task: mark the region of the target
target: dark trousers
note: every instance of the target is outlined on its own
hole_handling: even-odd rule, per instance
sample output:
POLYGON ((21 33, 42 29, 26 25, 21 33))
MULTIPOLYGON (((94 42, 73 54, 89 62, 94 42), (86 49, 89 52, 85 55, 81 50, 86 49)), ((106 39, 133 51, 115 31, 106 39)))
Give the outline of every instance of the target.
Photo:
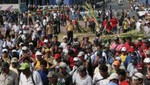
POLYGON ((5 38, 7 38, 10 34, 10 30, 6 30, 5 34, 5 38))
POLYGON ((73 31, 68 31, 67 34, 68 41, 71 42, 73 41, 73 31))

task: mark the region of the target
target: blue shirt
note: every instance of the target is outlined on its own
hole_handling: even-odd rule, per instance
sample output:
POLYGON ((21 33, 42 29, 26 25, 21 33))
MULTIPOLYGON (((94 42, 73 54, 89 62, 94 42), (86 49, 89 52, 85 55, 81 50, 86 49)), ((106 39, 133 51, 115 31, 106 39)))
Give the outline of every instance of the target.
POLYGON ((40 74, 43 84, 44 85, 48 85, 48 80, 47 76, 48 74, 48 70, 46 71, 39 70, 38 73, 40 74))
POLYGON ((111 82, 107 85, 119 85, 113 82, 111 82))

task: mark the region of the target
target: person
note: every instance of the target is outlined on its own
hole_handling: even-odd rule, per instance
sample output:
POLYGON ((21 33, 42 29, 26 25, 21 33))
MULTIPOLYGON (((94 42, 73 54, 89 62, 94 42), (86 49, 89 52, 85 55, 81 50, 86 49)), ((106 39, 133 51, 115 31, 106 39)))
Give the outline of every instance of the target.
POLYGON ((48 78, 47 77, 48 73, 48 69, 45 67, 47 67, 47 63, 46 60, 42 60, 40 64, 40 70, 38 70, 39 75, 40 74, 43 84, 44 85, 48 85, 48 78))
POLYGON ((19 66, 18 61, 19 60, 15 57, 14 56, 11 60, 11 63, 9 69, 13 71, 18 75, 19 75, 18 66, 19 66))
POLYGON ((118 81, 119 77, 117 73, 113 73, 109 76, 108 80, 109 78, 110 81, 108 85, 118 85, 118 81))
POLYGON ((143 85, 143 81, 144 75, 142 73, 138 72, 134 74, 132 78, 132 85, 143 85))
POLYGON ((30 65, 27 63, 22 63, 19 69, 21 72, 19 79, 20 79, 19 84, 20 85, 43 85, 40 75, 37 71, 31 71, 30 69, 30 65))
POLYGON ((108 85, 109 83, 109 81, 108 76, 109 78, 108 73, 108 67, 105 65, 100 65, 99 69, 99 73, 96 73, 93 78, 93 84, 96 85, 108 85))
POLYGON ((58 78, 55 72, 53 71, 49 71, 48 75, 47 75, 49 83, 49 85, 57 85, 58 78))
POLYGON ((71 75, 66 71, 68 70, 67 67, 68 67, 66 63, 65 62, 61 62, 59 65, 59 72, 56 74, 58 78, 58 83, 61 85, 72 85, 72 80, 71 75))
POLYGON ((81 65, 78 70, 79 74, 78 73, 74 80, 74 84, 77 85, 94 85, 92 83, 92 79, 88 73, 87 72, 86 66, 85 68, 83 65, 81 65))
POLYGON ((118 74, 119 76, 119 85, 129 85, 129 83, 126 79, 126 74, 125 70, 121 69, 118 74))
POLYGON ((74 27, 72 23, 72 21, 69 21, 68 25, 66 26, 67 36, 69 42, 72 42, 73 40, 73 35, 74 27))
POLYGON ((0 85, 19 85, 18 82, 18 77, 16 73, 9 69, 9 63, 5 62, 3 62, 1 66, 2 73, 0 75, 0 85))
POLYGON ((6 48, 2 50, 2 54, 3 53, 1 57, 2 61, 6 62, 10 64, 11 62, 11 60, 8 54, 8 48, 7 50, 6 48))

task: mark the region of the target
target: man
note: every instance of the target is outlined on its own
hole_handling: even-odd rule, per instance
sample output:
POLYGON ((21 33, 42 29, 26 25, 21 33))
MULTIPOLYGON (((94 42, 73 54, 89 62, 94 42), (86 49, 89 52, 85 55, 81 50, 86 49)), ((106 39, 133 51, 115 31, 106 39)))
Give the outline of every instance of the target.
POLYGON ((2 58, 1 56, 2 61, 6 62, 10 64, 11 61, 9 56, 8 53, 8 49, 3 49, 2 52, 2 58))
POLYGON ((47 76, 49 81, 49 85, 57 85, 58 78, 55 73, 54 71, 50 71, 47 76))
POLYGON ((87 70, 86 67, 82 66, 80 66, 78 70, 78 72, 79 72, 74 80, 74 84, 77 85, 94 85, 92 83, 92 79, 88 73, 87 74, 87 70))
POLYGON ((14 56, 11 60, 10 70, 14 71, 17 75, 19 74, 18 69, 18 64, 19 66, 18 59, 15 57, 14 56))
POLYGON ((40 75, 37 71, 31 71, 30 69, 30 65, 27 63, 22 63, 20 68, 18 69, 21 71, 20 78, 19 85, 43 85, 40 75))
POLYGON ((9 69, 9 64, 7 62, 3 62, 1 66, 2 74, 1 72, 0 79, 0 85, 19 85, 18 82, 18 78, 17 74, 9 69))
POLYGON ((73 40, 73 35, 74 27, 71 20, 70 20, 67 26, 66 25, 67 37, 69 42, 72 42, 73 40))
POLYGON ((43 54, 39 51, 37 51, 35 55, 36 55, 36 60, 37 58, 35 65, 35 70, 39 70, 40 68, 41 63, 39 63, 43 60, 42 56, 43 54))
POLYGON ((47 77, 48 73, 48 69, 45 67, 47 67, 47 63, 46 60, 42 60, 40 64, 40 70, 38 70, 39 75, 40 74, 43 84, 44 85, 48 85, 48 78, 47 77))
POLYGON ((100 65, 99 70, 100 72, 95 74, 93 78, 93 83, 96 85, 108 85, 109 81, 110 80, 106 78, 108 78, 108 67, 105 65, 100 65))
POLYGON ((59 66, 59 71, 57 75, 58 79, 58 83, 61 85, 72 85, 72 82, 71 79, 72 81, 71 76, 67 71, 67 64, 65 62, 61 62, 59 66))
POLYGON ((110 81, 108 85, 118 85, 118 81, 119 77, 117 73, 113 73, 109 76, 108 80, 109 78, 110 81))
POLYGON ((132 78, 132 85, 143 85, 143 81, 144 75, 141 73, 138 72, 134 74, 132 78))
POLYGON ((126 79, 126 74, 125 70, 123 70, 121 69, 118 74, 119 76, 119 85, 129 85, 128 81, 126 79))

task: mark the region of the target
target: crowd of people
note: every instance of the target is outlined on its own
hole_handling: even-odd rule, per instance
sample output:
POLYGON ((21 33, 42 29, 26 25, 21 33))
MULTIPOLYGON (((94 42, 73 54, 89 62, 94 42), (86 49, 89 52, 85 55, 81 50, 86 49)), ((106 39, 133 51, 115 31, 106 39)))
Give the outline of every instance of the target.
POLYGON ((110 34, 123 33, 127 32, 131 30, 137 30, 146 34, 149 35, 150 31, 149 27, 150 23, 149 19, 145 17, 135 18, 135 16, 130 16, 131 11, 135 10, 136 6, 133 7, 133 10, 125 10, 121 11, 111 10, 106 10, 104 15, 101 11, 97 12, 97 18, 99 25, 97 31, 97 27, 95 23, 94 18, 89 18, 87 13, 83 13, 83 8, 79 6, 67 7, 63 8, 63 12, 57 11, 43 11, 34 5, 34 7, 30 6, 27 12, 23 13, 12 11, 14 12, 6 11, 0 11, 0 25, 1 29, 0 34, 0 85, 150 85, 150 38, 145 36, 147 38, 139 38, 133 40, 132 36, 122 37, 115 37, 111 39, 103 41, 100 37, 102 32, 106 34, 110 34), (84 22, 84 29, 88 29, 95 33, 101 32, 95 35, 94 41, 90 41, 90 37, 85 35, 86 36, 80 37, 74 36, 74 32, 79 32, 82 30, 78 22, 79 20, 84 22), (66 36, 62 36, 62 42, 58 37, 63 25, 66 29, 66 36))

